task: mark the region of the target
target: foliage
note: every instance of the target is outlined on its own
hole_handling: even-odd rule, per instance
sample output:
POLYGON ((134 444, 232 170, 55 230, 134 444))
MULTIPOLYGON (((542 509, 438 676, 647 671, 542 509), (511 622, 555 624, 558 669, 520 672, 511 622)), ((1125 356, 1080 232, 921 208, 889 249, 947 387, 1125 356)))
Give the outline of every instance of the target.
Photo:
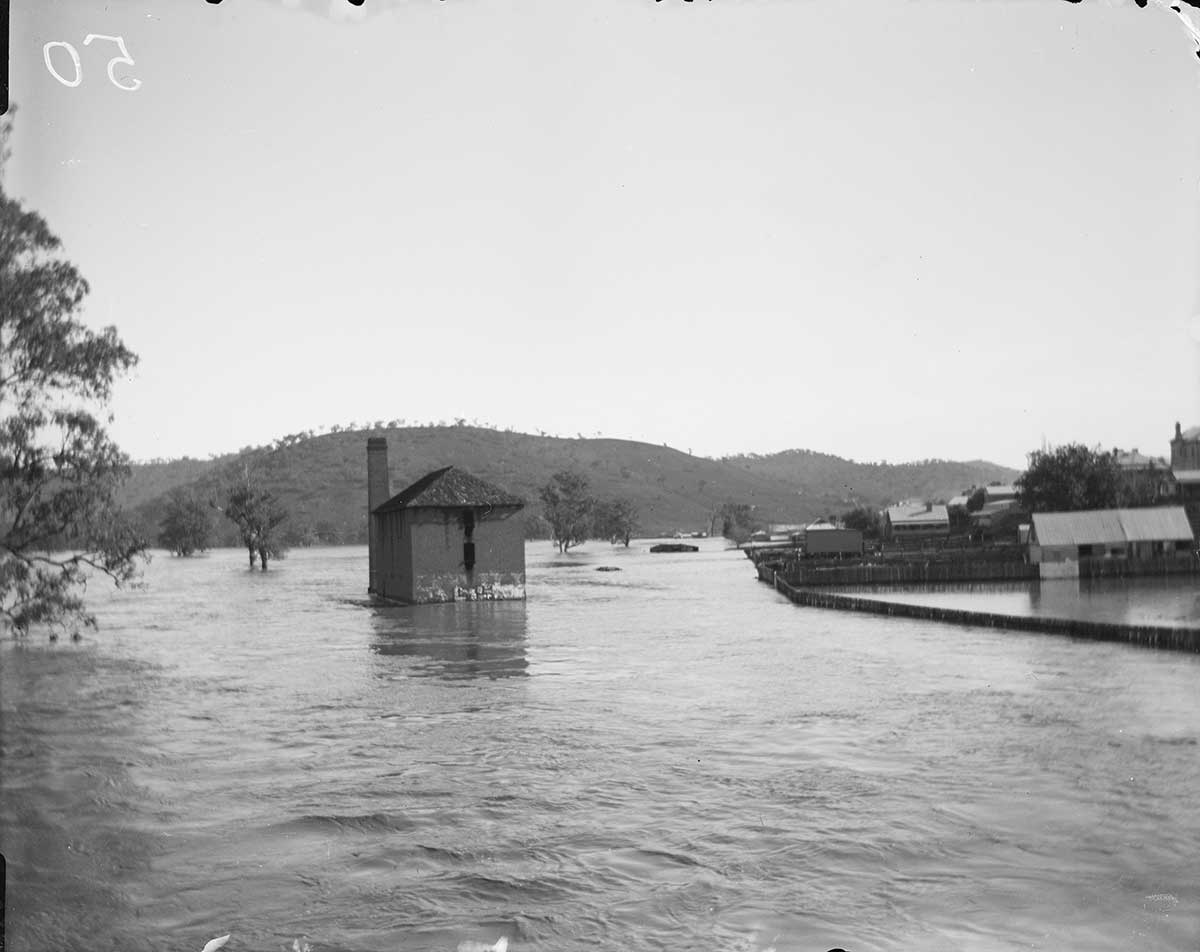
POLYGON ((553 474, 549 482, 540 489, 539 496, 543 504, 544 517, 550 526, 552 539, 559 547, 560 552, 566 552, 569 548, 586 542, 591 533, 594 502, 588 492, 588 481, 583 475, 567 470, 562 470, 553 474))
POLYGON ((1081 444, 1070 444, 1050 450, 1031 452, 1028 469, 1016 480, 1019 507, 1026 512, 1044 512, 1089 510, 1113 508, 1119 506, 1122 480, 1115 453, 1091 449, 1081 444))
POLYGON ((870 539, 878 538, 880 534, 879 519, 879 513, 875 510, 864 506, 860 506, 842 513, 836 521, 840 522, 846 528, 862 531, 864 538, 870 539))
POLYGON ((524 536, 525 540, 542 540, 551 538, 552 531, 548 522, 540 515, 536 513, 526 513, 523 520, 524 536))
POLYGON ((982 487, 978 487, 973 489, 968 496, 966 504, 966 511, 969 513, 974 513, 982 510, 986 502, 986 489, 982 487))
MULTIPOLYGON (((129 460, 110 439, 96 415, 110 398, 113 381, 136 365, 137 357, 121 342, 112 326, 96 332, 74 319, 90 289, 73 264, 59 257, 60 242, 43 219, 6 194, 0 182, 0 425, 0 622, 23 634, 32 624, 95 626, 95 620, 84 608, 81 593, 89 576, 98 571, 120 585, 134 579, 146 545, 120 513, 115 494, 129 471, 129 460)), ((0 122, 0 172, 11 131, 11 117, 0 122)))
POLYGON ((206 550, 211 547, 214 536, 210 508, 192 492, 178 487, 168 493, 167 511, 160 525, 159 544, 176 555, 186 557, 206 550))
POLYGON ((720 509, 720 518, 723 536, 739 544, 749 539, 752 534, 762 526, 761 522, 754 516, 754 507, 748 504, 725 502, 720 509))
POLYGON ((247 464, 231 479, 225 491, 225 505, 222 511, 237 526, 242 543, 248 549, 250 568, 258 558, 262 571, 267 571, 269 558, 283 559, 286 554, 286 546, 281 537, 281 527, 287 519, 287 513, 273 493, 263 487, 260 475, 247 464))
POLYGON ((625 497, 595 502, 593 521, 593 532, 597 537, 607 539, 614 544, 621 542, 628 548, 633 534, 637 528, 638 512, 633 502, 625 497))

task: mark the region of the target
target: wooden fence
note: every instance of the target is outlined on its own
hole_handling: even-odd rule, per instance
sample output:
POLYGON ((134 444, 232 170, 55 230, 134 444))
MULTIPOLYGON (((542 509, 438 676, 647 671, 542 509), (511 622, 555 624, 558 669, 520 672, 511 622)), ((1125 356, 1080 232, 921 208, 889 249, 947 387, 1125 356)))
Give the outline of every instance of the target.
POLYGON ((795 603, 801 605, 901 617, 933 620, 939 622, 1051 633, 1092 640, 1122 642, 1150 648, 1198 653, 1200 649, 1200 628, 1178 628, 1166 626, 1132 625, 1053 617, 1004 615, 995 613, 891 602, 825 591, 812 591, 790 585, 775 572, 763 566, 759 570, 759 577, 795 603))
POLYGON ((922 585, 951 582, 1018 581, 1038 579, 1038 566, 1021 561, 972 561, 958 559, 835 565, 824 564, 814 565, 797 560, 768 566, 790 585, 804 587, 859 585, 922 585))

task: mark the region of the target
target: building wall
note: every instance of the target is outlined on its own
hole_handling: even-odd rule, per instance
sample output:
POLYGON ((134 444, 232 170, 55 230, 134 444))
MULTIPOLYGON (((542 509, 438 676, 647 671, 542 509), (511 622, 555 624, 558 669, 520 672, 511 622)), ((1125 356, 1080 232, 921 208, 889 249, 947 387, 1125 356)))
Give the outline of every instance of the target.
POLYGON ((1171 469, 1189 470, 1200 469, 1200 441, 1192 440, 1186 440, 1179 434, 1171 442, 1171 469))
POLYGON ((515 514, 478 516, 470 537, 475 546, 475 564, 469 572, 464 565, 464 545, 467 540, 463 509, 418 509, 385 514, 381 548, 381 595, 412 603, 441 602, 468 599, 523 599, 525 594, 524 533, 521 521, 515 514))
POLYGON ((1081 553, 1078 545, 1060 546, 1030 545, 1030 560, 1036 563, 1051 563, 1076 562, 1082 559, 1123 558, 1141 560, 1190 557, 1190 543, 1184 543, 1182 549, 1176 541, 1129 543, 1122 540, 1093 544, 1090 553, 1081 553))
POLYGON ((888 537, 893 539, 938 537, 949 535, 949 522, 933 523, 917 523, 902 521, 894 523, 888 518, 886 522, 885 530, 888 537))
POLYGON ((409 602, 413 601, 412 548, 412 532, 405 512, 397 511, 374 517, 372 521, 376 524, 378 549, 376 571, 376 593, 387 598, 409 602))
POLYGON ((833 554, 863 554, 863 535, 861 531, 848 529, 811 529, 806 532, 804 541, 806 554, 812 555, 833 554))

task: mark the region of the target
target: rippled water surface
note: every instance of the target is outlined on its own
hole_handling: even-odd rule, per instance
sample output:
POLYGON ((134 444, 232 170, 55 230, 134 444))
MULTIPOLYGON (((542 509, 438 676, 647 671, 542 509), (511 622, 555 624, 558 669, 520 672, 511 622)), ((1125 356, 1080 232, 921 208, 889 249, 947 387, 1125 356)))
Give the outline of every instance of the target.
POLYGON ((697 555, 655 555, 594 544, 565 558, 531 543, 529 602, 380 609, 365 602, 366 549, 300 550, 265 575, 248 572, 236 550, 191 560, 155 558, 141 592, 93 592, 103 627, 83 642, 0 644, 0 848, 9 859, 8 948, 197 952, 208 938, 232 931, 231 952, 290 949, 297 937, 325 950, 450 950, 507 936, 510 950, 911 950, 1197 950, 1200 939, 1200 661, 1191 656, 1032 634, 798 608, 757 582, 747 560, 708 541, 697 555))

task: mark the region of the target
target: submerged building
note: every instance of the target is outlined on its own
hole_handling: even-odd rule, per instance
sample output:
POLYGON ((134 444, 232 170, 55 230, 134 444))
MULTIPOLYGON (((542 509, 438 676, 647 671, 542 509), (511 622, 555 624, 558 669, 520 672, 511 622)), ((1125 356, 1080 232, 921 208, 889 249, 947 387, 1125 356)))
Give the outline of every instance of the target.
POLYGON ((368 439, 369 593, 408 604, 480 599, 525 599, 524 527, 517 515, 524 506, 523 500, 456 467, 446 467, 427 474, 396 495, 391 495, 386 439, 368 439))
POLYGON ((1190 558, 1194 543, 1194 536, 1184 508, 1176 506, 1138 509, 1095 510, 1057 513, 1033 513, 1030 543, 1030 562, 1048 563, 1100 558, 1118 558, 1132 560, 1190 558))

